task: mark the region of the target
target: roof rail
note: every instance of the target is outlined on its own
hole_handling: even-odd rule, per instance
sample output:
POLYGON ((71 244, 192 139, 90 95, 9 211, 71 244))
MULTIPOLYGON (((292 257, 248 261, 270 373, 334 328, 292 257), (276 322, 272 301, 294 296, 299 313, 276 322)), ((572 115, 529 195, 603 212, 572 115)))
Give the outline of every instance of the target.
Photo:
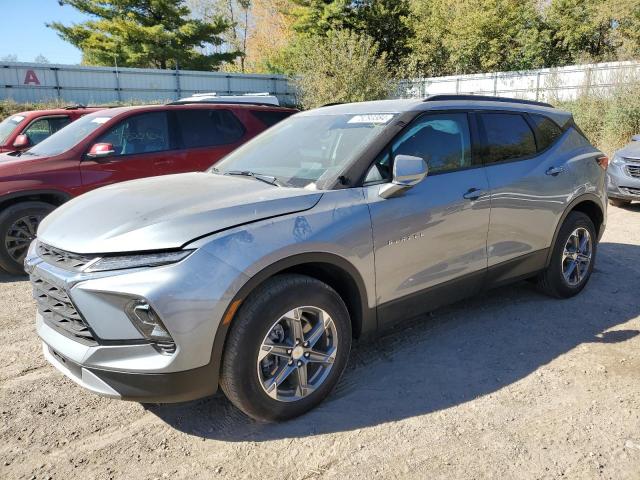
POLYGON ((429 96, 423 100, 424 102, 433 101, 463 100, 476 101, 489 101, 509 103, 517 103, 554 108, 551 104, 543 102, 529 100, 504 97, 490 96, 467 94, 438 94, 429 96))
POLYGON ((165 105, 210 105, 214 104, 221 105, 229 104, 234 105, 262 106, 276 108, 287 108, 277 105, 268 103, 254 102, 229 101, 213 100, 210 101, 206 100, 179 100, 166 103, 165 105))
POLYGON ((87 108, 86 105, 81 104, 78 104, 74 105, 68 105, 64 107, 62 107, 66 110, 71 110, 82 109, 87 108))

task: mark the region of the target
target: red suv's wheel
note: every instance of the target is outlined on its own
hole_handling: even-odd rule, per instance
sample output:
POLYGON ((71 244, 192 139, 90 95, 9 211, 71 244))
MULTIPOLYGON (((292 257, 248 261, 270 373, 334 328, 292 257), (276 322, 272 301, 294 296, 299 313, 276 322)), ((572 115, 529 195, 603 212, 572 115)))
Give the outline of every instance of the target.
POLYGON ((23 262, 30 244, 35 237, 38 225, 43 218, 55 208, 53 205, 44 202, 34 201, 29 201, 12 205, 0 213, 0 267, 11 274, 24 274, 23 262))

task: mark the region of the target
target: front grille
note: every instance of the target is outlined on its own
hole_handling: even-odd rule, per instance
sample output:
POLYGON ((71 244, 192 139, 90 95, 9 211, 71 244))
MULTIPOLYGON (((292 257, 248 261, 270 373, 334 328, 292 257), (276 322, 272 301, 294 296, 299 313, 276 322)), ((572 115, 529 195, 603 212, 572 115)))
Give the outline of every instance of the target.
POLYGON ((631 195, 635 195, 640 196, 640 188, 626 187, 620 187, 620 189, 626 193, 631 195))
POLYGON ((640 164, 627 164, 627 173, 631 176, 635 178, 640 178, 640 164))
POLYGON ((68 270, 73 270, 77 271, 94 259, 92 257, 76 254, 55 248, 38 241, 37 248, 37 253, 44 261, 50 264, 55 265, 68 270))
POLYGON ((46 323, 61 333, 69 337, 88 345, 97 345, 96 341, 87 325, 82 318, 71 301, 65 290, 56 286, 34 273, 32 273, 30 277, 33 289, 33 294, 38 306, 38 310, 46 323))

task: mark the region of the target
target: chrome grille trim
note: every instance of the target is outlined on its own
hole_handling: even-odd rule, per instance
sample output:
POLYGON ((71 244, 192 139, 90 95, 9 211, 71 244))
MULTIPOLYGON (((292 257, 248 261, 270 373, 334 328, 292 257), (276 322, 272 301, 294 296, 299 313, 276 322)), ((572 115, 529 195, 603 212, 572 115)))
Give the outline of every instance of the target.
POLYGON ((78 312, 65 290, 47 281, 36 273, 31 273, 30 278, 33 289, 33 296, 37 303, 38 310, 47 324, 63 334, 86 345, 98 345, 91 331, 78 312))
POLYGON ((79 271, 94 259, 93 257, 77 254, 55 248, 38 241, 37 246, 37 250, 38 256, 48 263, 68 270, 79 271))
POLYGON ((632 177, 636 178, 640 178, 640 163, 638 164, 627 164, 626 169, 628 174, 632 177))

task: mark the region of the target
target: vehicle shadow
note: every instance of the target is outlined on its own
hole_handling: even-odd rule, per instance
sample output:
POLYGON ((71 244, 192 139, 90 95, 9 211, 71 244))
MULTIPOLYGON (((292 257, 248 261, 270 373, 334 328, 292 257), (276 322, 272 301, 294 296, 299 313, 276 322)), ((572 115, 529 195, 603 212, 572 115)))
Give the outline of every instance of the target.
POLYGON ((27 281, 28 279, 27 275, 26 274, 22 275, 13 275, 5 272, 4 270, 0 269, 0 284, 9 283, 13 283, 23 281, 27 281))
POLYGON ((640 246, 602 242, 599 248, 597 266, 589 285, 580 295, 568 300, 552 299, 537 292, 532 284, 525 282, 491 292, 437 311, 378 339, 357 345, 353 348, 347 369, 336 389, 324 403, 304 416, 279 424, 266 424, 253 421, 234 408, 223 395, 178 405, 146 405, 147 409, 178 430, 195 436, 228 441, 261 441, 280 438, 291 438, 358 429, 426 414, 457 405, 494 392, 522 379, 561 355, 584 343, 620 343, 637 336, 640 330, 615 328, 640 315, 640 303, 637 296, 637 279, 640 272, 640 246))

